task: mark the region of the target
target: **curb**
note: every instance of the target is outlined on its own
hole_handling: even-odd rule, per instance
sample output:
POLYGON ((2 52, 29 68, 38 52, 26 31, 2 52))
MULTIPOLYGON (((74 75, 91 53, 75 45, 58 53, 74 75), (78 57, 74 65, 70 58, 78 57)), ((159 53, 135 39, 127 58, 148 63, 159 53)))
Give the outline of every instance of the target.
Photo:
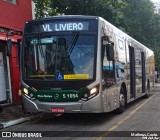
POLYGON ((15 125, 23 122, 28 121, 32 119, 37 118, 43 116, 40 114, 36 115, 34 115, 26 117, 13 120, 3 123, 0 124, 0 129, 2 129, 15 125))

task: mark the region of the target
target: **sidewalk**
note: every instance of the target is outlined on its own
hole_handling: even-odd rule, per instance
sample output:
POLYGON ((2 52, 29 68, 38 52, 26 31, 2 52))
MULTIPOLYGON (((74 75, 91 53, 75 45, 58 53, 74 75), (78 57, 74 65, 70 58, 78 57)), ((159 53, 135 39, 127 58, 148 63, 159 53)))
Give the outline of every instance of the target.
POLYGON ((22 107, 21 105, 9 105, 11 106, 7 106, 3 107, 3 111, 0 114, 0 129, 2 129, 10 126, 15 125, 19 123, 21 123, 25 121, 27 121, 31 119, 35 118, 39 116, 38 114, 32 114, 34 115, 25 116, 27 115, 23 112, 22 107))

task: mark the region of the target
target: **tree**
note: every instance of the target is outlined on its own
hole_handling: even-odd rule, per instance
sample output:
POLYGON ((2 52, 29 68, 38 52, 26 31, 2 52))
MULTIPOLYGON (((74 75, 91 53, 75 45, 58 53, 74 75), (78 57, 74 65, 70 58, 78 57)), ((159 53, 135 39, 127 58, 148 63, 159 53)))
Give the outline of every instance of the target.
POLYGON ((155 63, 155 65, 157 69, 160 69, 160 54, 159 56, 160 52, 160 15, 156 14, 155 13, 152 23, 152 30, 151 30, 149 35, 151 42, 152 47, 151 47, 155 54, 156 65, 155 63))
POLYGON ((39 0, 34 0, 34 1, 36 5, 36 18, 38 18, 48 16, 52 16, 57 14, 74 15, 89 15, 100 16, 104 18, 113 24, 118 25, 119 25, 120 18, 124 17, 123 16, 123 14, 121 11, 122 8, 126 6, 124 2, 122 0, 118 0, 118 2, 115 0, 73 0, 67 0, 67 2, 66 4, 66 0, 45 0, 37 1, 39 0))
POLYGON ((149 0, 66 0, 53 0, 34 0, 36 9, 35 11, 36 13, 36 18, 39 18, 48 16, 52 16, 61 14, 70 15, 89 15, 100 16, 102 17, 111 23, 118 27, 122 27, 125 31, 128 34, 137 40, 151 49, 155 52, 156 64, 160 69, 160 60, 159 56, 160 39, 159 41, 160 35, 160 16, 155 14, 154 13, 154 8, 153 3, 149 0))
POLYGON ((50 15, 54 16, 55 15, 57 14, 55 10, 55 8, 54 10, 51 6, 52 2, 52 0, 33 0, 33 1, 35 4, 35 17, 37 18, 46 17, 50 15))
POLYGON ((150 37, 148 35, 152 28, 152 22, 154 14, 154 10, 153 3, 150 2, 150 0, 125 0, 126 4, 127 2, 127 6, 124 10, 123 8, 124 17, 122 21, 121 22, 121 26, 126 29, 124 30, 134 38, 140 42, 141 42, 149 47, 150 47, 150 37))
POLYGON ((149 0, 124 0, 127 4, 126 9, 122 9, 124 14, 124 19, 122 19, 121 24, 122 27, 125 28, 125 31, 134 38, 154 51, 155 55, 155 57, 156 67, 160 69, 160 38, 160 15, 155 14, 154 11, 154 7, 153 3, 149 0))

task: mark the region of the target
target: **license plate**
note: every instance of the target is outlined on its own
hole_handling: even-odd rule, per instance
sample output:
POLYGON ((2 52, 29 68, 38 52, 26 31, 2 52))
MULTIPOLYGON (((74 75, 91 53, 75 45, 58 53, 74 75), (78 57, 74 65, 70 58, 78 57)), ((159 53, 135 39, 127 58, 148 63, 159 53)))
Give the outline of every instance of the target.
POLYGON ((64 112, 64 108, 52 108, 51 111, 55 113, 63 113, 64 112))

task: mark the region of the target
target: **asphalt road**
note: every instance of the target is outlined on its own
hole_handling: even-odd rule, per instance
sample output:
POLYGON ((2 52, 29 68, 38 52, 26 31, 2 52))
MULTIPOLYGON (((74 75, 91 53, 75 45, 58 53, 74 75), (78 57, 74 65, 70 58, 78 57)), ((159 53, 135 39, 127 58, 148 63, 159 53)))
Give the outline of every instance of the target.
MULTIPOLYGON (((103 114, 65 114, 61 116, 57 117, 51 114, 44 114, 43 117, 34 119, 30 121, 3 129, 0 131, 7 132, 13 131, 16 133, 14 136, 19 132, 23 131, 23 137, 29 133, 25 134, 26 131, 33 132, 35 136, 36 131, 42 132, 42 136, 47 135, 49 137, 36 138, 41 139, 53 140, 51 139, 70 140, 74 139, 78 140, 81 139, 94 140, 92 139, 101 140, 131 140, 154 139, 159 139, 160 133, 160 84, 157 84, 151 94, 149 98, 143 98, 139 99, 128 105, 126 111, 122 114, 118 115, 112 112, 103 114), (56 134, 57 137, 50 137, 54 135, 56 134), (146 134, 149 137, 145 137, 146 134), (43 133, 43 131, 46 132, 47 133, 43 133)), ((37 139, 31 137, 28 139, 37 139)), ((22 139, 20 136, 18 139, 22 139)))

